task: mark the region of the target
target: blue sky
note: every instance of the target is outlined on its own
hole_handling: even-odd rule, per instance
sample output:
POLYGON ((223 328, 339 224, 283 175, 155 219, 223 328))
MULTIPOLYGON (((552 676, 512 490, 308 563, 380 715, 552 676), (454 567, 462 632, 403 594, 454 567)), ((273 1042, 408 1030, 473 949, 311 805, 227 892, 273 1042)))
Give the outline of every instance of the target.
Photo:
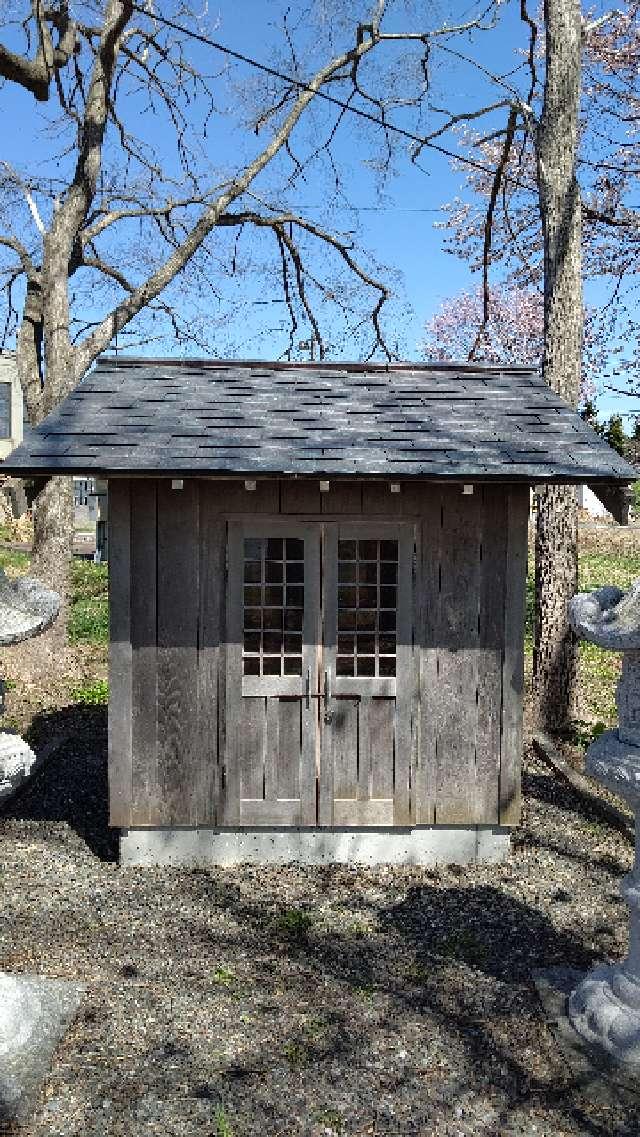
MULTIPOLYGON (((337 137, 336 152, 352 210, 343 210, 334 198, 327 199, 327 184, 312 177, 293 192, 290 200, 307 217, 341 231, 357 226, 356 243, 389 271, 398 300, 389 339, 396 342, 404 358, 419 359, 424 324, 445 299, 480 282, 466 262, 443 251, 443 234, 434 224, 442 219, 441 206, 463 191, 464 173, 453 172, 447 159, 430 151, 419 169, 408 160, 408 143, 400 144, 394 174, 379 194, 369 161, 371 156, 366 125, 351 117, 346 119, 337 137)), ((274 293, 265 294, 263 278, 253 277, 250 270, 226 285, 232 307, 234 294, 242 308, 241 328, 226 325, 227 345, 237 336, 238 353, 265 359, 280 356, 286 339, 284 306, 270 303, 274 293)), ((255 0, 224 1, 209 21, 210 34, 225 45, 270 64, 280 45, 280 0, 273 0, 268 6, 255 0)), ((433 102, 441 98, 452 111, 463 110, 496 92, 471 70, 450 60, 434 72, 433 102)), ((27 96, 14 95, 9 119, 4 115, 3 156, 19 166, 29 163, 38 139, 33 129, 33 105, 27 96)), ((483 61, 489 69, 505 71, 517 62, 516 51, 522 40, 518 3, 505 3, 499 27, 481 40, 483 61)), ((237 128, 237 114, 215 121, 205 148, 211 162, 228 170, 256 144, 250 135, 237 128)), ((173 161, 165 126, 135 107, 139 127, 166 165, 173 161)), ((433 24, 444 19, 451 23, 468 17, 476 8, 462 0, 436 0, 428 10, 433 24)), ((206 70, 219 69, 225 58, 204 47, 194 47, 194 60, 206 70)), ((256 73, 241 63, 230 74, 237 92, 257 81, 256 73)), ((624 401, 601 395, 598 400, 601 416, 627 409, 624 401)), ((337 0, 324 0, 329 17, 341 8, 337 0)), ((410 119, 399 110, 394 119, 401 125, 410 119)), ((591 286, 587 297, 597 300, 601 290, 591 286)), ((174 6, 164 4, 159 9, 168 13, 174 6)), ((308 145, 308 135, 302 136, 301 146, 308 145)), ((411 16, 403 18, 404 27, 411 23, 411 16)), ((188 310, 189 296, 181 300, 188 310)), ((369 268, 366 252, 361 261, 369 268)), ((47 111, 41 111, 43 127, 47 111)), ((454 144, 449 135, 444 144, 454 144)))

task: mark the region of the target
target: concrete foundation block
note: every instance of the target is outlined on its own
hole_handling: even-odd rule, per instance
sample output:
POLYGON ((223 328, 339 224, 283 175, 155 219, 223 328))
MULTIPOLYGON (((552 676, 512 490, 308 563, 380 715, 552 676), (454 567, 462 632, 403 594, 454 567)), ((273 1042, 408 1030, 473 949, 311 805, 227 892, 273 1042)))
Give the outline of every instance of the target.
POLYGON ((400 829, 246 829, 238 830, 207 828, 131 828, 122 830, 120 840, 120 862, 122 866, 186 866, 207 864, 225 866, 243 863, 285 864, 294 862, 311 865, 336 863, 374 865, 389 864, 408 865, 465 864, 477 862, 499 863, 510 853, 510 829, 492 826, 446 827, 426 826, 400 829))

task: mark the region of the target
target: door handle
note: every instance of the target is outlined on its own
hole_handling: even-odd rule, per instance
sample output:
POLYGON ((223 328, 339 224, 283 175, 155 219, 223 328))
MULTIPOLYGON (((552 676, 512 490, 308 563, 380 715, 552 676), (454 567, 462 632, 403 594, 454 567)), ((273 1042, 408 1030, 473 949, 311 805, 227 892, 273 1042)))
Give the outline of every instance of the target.
POLYGON ((308 668, 306 673, 305 690, 305 699, 306 709, 309 710, 310 708, 310 699, 311 677, 311 668, 308 668))
POLYGON ((332 720, 332 711, 330 706, 331 698, 331 673, 329 669, 326 669, 324 675, 324 698, 325 702, 324 713, 324 721, 326 724, 330 724, 332 720))

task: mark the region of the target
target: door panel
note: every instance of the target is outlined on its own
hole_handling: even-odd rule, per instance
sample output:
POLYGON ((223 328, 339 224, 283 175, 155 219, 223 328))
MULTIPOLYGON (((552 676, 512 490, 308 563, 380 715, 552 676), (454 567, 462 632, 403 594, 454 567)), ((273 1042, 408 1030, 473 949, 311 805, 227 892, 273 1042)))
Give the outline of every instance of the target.
POLYGON ((224 824, 269 825, 314 825, 316 818, 316 794, 317 700, 311 699, 311 685, 317 686, 319 629, 318 621, 320 534, 318 526, 293 522, 246 519, 229 523, 228 560, 227 738, 224 824))
POLYGON ((385 826, 410 823, 410 791, 412 687, 412 564, 414 541, 412 526, 381 523, 374 526, 345 522, 325 526, 322 610, 324 618, 324 707, 320 718, 322 735, 319 816, 321 825, 352 826, 385 826))
POLYGON ((367 826, 410 825, 410 778, 414 689, 412 659, 413 598, 412 591, 413 526, 407 523, 299 522, 278 518, 229 521, 226 713, 226 760, 224 784, 224 825, 367 826))

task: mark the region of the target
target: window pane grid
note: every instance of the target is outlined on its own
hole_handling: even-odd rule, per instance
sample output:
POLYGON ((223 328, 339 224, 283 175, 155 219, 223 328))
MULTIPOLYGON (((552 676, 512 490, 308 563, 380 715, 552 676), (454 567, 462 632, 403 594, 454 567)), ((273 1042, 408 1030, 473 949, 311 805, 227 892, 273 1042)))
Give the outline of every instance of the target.
POLYGON ((243 607, 243 674, 255 676, 289 676, 302 674, 302 643, 304 600, 304 540, 296 538, 245 538, 243 574, 244 584, 243 607))
POLYGON ((346 540, 338 542, 338 636, 336 670, 338 676, 394 677, 396 672, 396 624, 397 602, 398 540, 368 540, 346 540))

